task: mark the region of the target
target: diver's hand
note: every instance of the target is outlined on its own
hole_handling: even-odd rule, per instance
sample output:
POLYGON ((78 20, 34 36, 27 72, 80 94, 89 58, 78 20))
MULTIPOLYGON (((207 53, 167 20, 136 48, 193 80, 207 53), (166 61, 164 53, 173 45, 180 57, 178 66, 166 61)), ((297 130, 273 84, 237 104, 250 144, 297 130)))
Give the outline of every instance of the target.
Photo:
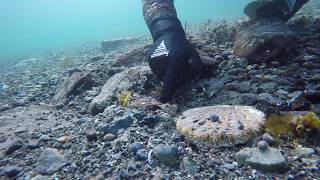
POLYGON ((205 67, 201 62, 198 52, 195 49, 186 38, 184 33, 179 32, 170 30, 165 32, 155 40, 154 46, 150 50, 148 61, 149 61, 149 65, 153 72, 160 80, 164 82, 160 95, 160 99, 163 103, 169 101, 175 92, 175 90, 185 83, 189 80, 201 74, 201 72, 205 67))

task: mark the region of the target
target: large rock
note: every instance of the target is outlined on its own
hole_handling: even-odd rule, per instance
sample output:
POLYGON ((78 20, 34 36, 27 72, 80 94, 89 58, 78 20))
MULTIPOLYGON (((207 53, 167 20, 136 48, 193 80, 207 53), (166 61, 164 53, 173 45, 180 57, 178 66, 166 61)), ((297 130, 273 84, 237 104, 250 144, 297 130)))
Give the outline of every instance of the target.
POLYGON ((47 148, 41 153, 38 159, 36 166, 36 170, 41 174, 47 175, 48 174, 52 174, 58 171, 63 167, 68 164, 67 160, 65 159, 63 155, 60 154, 58 150, 50 148, 47 148))
POLYGON ((265 19, 257 22, 254 22, 248 25, 245 25, 238 30, 234 46, 234 51, 238 56, 247 58, 249 63, 258 63, 270 61, 273 58, 277 57, 277 61, 279 58, 286 59, 286 57, 296 45, 297 41, 295 37, 296 33, 291 30, 284 22, 280 20, 270 19, 265 19))
POLYGON ((217 147, 231 147, 238 144, 242 144, 255 137, 260 133, 265 119, 265 115, 261 112, 252 107, 248 106, 240 106, 218 105, 192 109, 185 111, 181 116, 177 118, 177 128, 181 133, 190 138, 198 139, 211 144, 217 147))
POLYGON ((52 100, 54 104, 55 103, 64 102, 68 96, 73 95, 79 93, 81 90, 90 88, 91 87, 93 82, 89 74, 80 72, 73 72, 69 77, 65 78, 63 82, 61 84, 52 100))
POLYGON ((133 43, 138 41, 138 39, 136 38, 130 37, 126 37, 128 38, 122 38, 109 40, 105 40, 101 42, 101 47, 103 52, 106 52, 114 50, 120 47, 121 46, 126 46, 133 43))
POLYGON ((117 67, 131 67, 145 65, 145 66, 148 65, 147 58, 149 48, 150 50, 151 45, 148 45, 134 49, 127 53, 125 53, 121 55, 116 59, 112 62, 112 66, 117 67))
POLYGON ((246 148, 238 152, 235 157, 236 157, 237 163, 240 165, 246 165, 250 166, 255 169, 268 172, 284 172, 286 169, 286 164, 287 164, 285 159, 279 150, 272 148, 268 148, 264 150, 261 150, 257 148, 246 148))
POLYGON ((144 87, 151 78, 152 77, 152 73, 150 68, 146 66, 137 66, 139 67, 134 67, 117 74, 110 78, 104 85, 102 90, 98 96, 94 98, 90 105, 89 109, 90 109, 90 114, 95 115, 103 111, 106 107, 111 105, 113 101, 123 93, 125 93, 129 91, 133 92, 137 92, 143 89, 144 89, 144 87))

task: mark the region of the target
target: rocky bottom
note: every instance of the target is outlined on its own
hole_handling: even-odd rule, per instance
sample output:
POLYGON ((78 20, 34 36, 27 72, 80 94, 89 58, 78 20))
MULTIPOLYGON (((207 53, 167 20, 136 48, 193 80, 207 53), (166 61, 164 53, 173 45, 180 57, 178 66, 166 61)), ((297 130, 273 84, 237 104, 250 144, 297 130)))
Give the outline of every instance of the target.
MULTIPOLYGON (((103 41, 108 46, 102 50, 94 44, 85 45, 79 48, 44 55, 40 58, 30 58, 22 61, 0 73, 0 147, 1 151, 0 166, 0 179, 46 180, 51 179, 87 179, 91 180, 112 179, 318 179, 320 175, 320 166, 319 129, 314 129, 298 135, 283 135, 276 137, 272 134, 266 133, 264 126, 247 141, 227 147, 217 147, 218 143, 196 140, 182 134, 176 129, 176 121, 184 111, 205 106, 222 105, 252 106, 268 115, 281 112, 300 113, 313 112, 319 116, 320 112, 320 38, 319 29, 320 19, 319 12, 320 2, 311 0, 307 6, 286 24, 293 30, 290 35, 294 35, 298 40, 298 45, 287 55, 287 59, 274 57, 264 62, 252 62, 248 59, 239 57, 233 53, 233 40, 237 25, 224 23, 211 26, 207 24, 188 32, 191 41, 213 70, 205 79, 191 83, 177 92, 171 104, 162 104, 157 100, 161 83, 156 80, 147 66, 146 56, 152 40, 148 37, 133 38, 114 41, 103 41)), ((213 123, 219 124, 219 117, 213 115, 208 118, 213 123)), ((206 122, 192 121, 201 129, 206 122)), ((238 129, 243 129, 242 124, 234 121, 239 124, 238 129)))

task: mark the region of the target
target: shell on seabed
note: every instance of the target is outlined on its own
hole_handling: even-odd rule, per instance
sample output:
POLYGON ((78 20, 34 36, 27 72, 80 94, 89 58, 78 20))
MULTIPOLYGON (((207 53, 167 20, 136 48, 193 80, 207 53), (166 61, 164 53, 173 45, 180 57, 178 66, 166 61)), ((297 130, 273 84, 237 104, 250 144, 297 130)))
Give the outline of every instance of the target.
POLYGON ((216 147, 231 147, 238 144, 243 144, 260 134, 265 120, 265 114, 251 106, 240 106, 220 105, 215 106, 210 106, 192 109, 185 111, 182 115, 177 118, 177 129, 184 135, 188 138, 194 139, 206 142, 211 144, 216 147), (208 117, 212 114, 217 114, 221 119, 217 122, 208 121, 208 117))

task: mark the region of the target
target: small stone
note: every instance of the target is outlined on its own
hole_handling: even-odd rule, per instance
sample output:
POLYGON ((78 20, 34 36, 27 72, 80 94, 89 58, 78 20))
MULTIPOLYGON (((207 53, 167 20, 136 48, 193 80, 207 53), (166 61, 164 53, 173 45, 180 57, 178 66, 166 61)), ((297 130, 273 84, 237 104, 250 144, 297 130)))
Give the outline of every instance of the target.
POLYGON ((134 154, 139 150, 143 148, 143 144, 138 142, 136 142, 132 144, 131 149, 134 154))
POLYGON ((264 151, 268 149, 268 143, 267 142, 263 140, 263 141, 258 142, 257 146, 259 150, 264 151))
POLYGON ((234 170, 235 169, 235 165, 230 163, 224 163, 223 167, 226 169, 230 170, 234 170))
POLYGON ((148 155, 144 149, 139 149, 136 153, 136 155, 138 159, 143 161, 148 159, 148 155))
POLYGON ((188 173, 193 174, 200 172, 200 165, 195 161, 187 157, 184 157, 181 164, 181 168, 187 171, 188 173))
POLYGON ((64 108, 65 105, 63 103, 59 103, 55 105, 55 107, 58 111, 59 110, 63 108, 64 108))
POLYGON ((241 93, 246 93, 250 92, 251 88, 251 86, 249 82, 243 82, 239 83, 229 83, 225 85, 225 87, 227 90, 240 92, 241 93))
POLYGON ((141 120, 140 125, 146 125, 151 128, 154 128, 157 124, 161 122, 161 120, 162 120, 160 116, 156 115, 152 116, 150 116, 144 117, 142 121, 141 120))
POLYGON ((285 159, 280 151, 276 149, 270 147, 263 151, 262 151, 257 148, 246 148, 236 153, 235 157, 239 165, 246 165, 250 166, 255 169, 267 172, 283 172, 286 170, 286 166, 287 164, 285 159))
POLYGON ((270 145, 272 145, 274 143, 274 139, 273 138, 269 133, 264 133, 266 134, 263 134, 262 138, 264 138, 262 139, 270 145))
POLYGON ((41 138, 37 139, 42 142, 46 142, 50 140, 50 137, 47 135, 45 134, 39 137, 41 138))
POLYGON ((166 145, 160 144, 161 145, 157 145, 153 150, 153 154, 155 157, 157 159, 163 164, 170 167, 173 167, 179 164, 179 151, 177 147, 175 146, 166 145))
POLYGON ((13 154, 16 150, 20 149, 23 145, 23 142, 20 140, 16 140, 12 142, 8 147, 5 152, 5 155, 9 155, 13 154))
POLYGON ((219 115, 214 114, 210 115, 208 119, 213 122, 218 122, 220 117, 218 116, 219 115))
POLYGON ((96 141, 98 140, 97 132, 93 129, 89 129, 88 131, 87 129, 86 136, 86 137, 89 142, 96 141))
POLYGON ((311 148, 299 147, 297 147, 294 151, 295 155, 300 158, 307 158, 311 157, 314 153, 315 155, 315 150, 311 148))
POLYGON ((2 143, 6 142, 8 138, 7 135, 6 135, 2 133, 0 133, 0 143, 2 143))
POLYGON ((103 139, 105 141, 111 141, 115 139, 115 135, 111 134, 106 134, 103 139))
POLYGON ((60 154, 58 150, 50 148, 48 148, 43 151, 43 153, 42 151, 38 159, 36 166, 36 170, 41 174, 47 175, 48 174, 52 174, 58 171, 63 167, 68 164, 63 155, 60 154))

